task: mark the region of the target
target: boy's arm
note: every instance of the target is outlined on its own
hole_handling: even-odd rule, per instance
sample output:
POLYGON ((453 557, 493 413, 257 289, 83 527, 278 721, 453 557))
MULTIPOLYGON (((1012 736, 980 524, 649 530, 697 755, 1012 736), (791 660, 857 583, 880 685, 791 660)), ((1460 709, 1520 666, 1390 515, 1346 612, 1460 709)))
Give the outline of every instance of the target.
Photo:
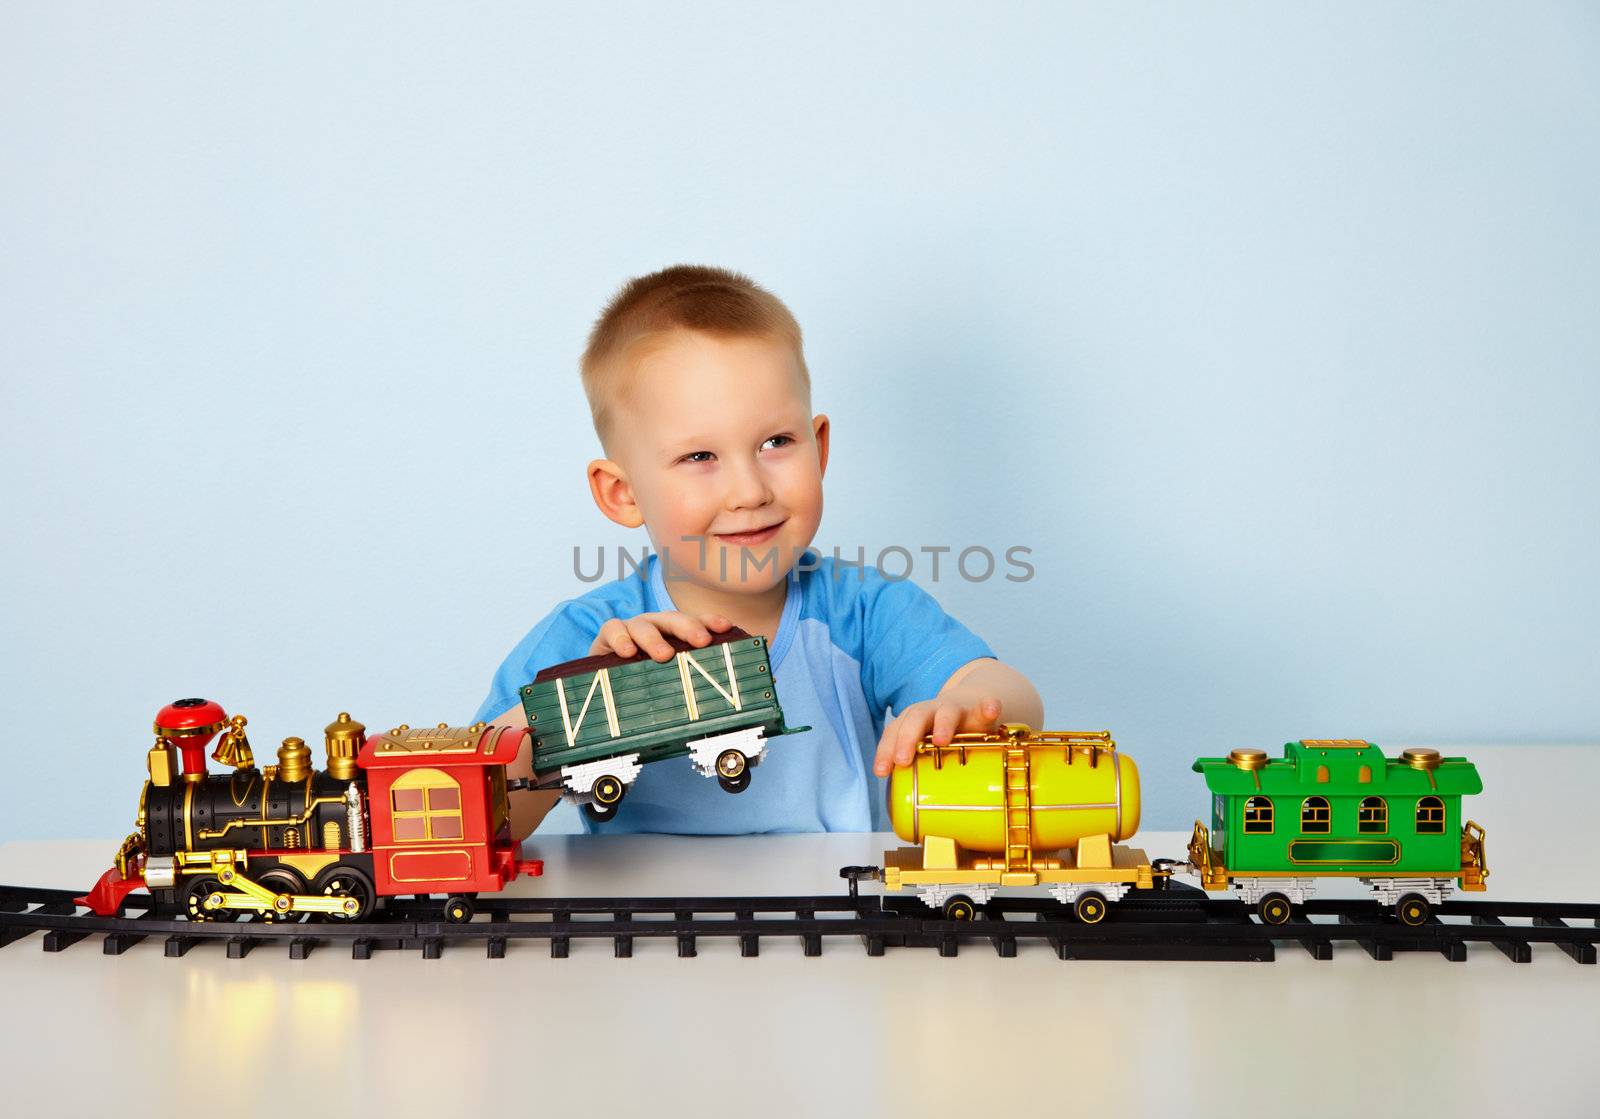
POLYGON ((1001 721, 1021 723, 1037 729, 1044 721, 1042 700, 1031 682, 1017 670, 991 657, 971 660, 951 674, 935 698, 910 705, 887 723, 877 748, 873 766, 876 776, 888 776, 892 767, 912 764, 917 743, 930 734, 936 745, 947 745, 955 733, 993 731, 1001 721))
MULTIPOLYGON (((512 791, 508 795, 513 839, 519 843, 527 838, 560 800, 560 792, 555 790, 512 791)), ((532 779, 531 737, 524 741, 515 760, 507 766, 507 779, 532 779)), ((489 722, 491 726, 526 728, 528 724, 524 710, 519 703, 489 722)))

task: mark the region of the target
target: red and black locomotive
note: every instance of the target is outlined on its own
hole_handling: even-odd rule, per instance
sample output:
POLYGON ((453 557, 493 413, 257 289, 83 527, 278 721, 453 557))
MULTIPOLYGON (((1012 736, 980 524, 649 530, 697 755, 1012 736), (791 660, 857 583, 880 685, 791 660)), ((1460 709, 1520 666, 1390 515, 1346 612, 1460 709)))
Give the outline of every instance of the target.
POLYGON ((213 701, 184 698, 159 712, 134 832, 121 845, 113 865, 81 901, 99 915, 115 914, 130 891, 147 888, 159 909, 206 921, 255 914, 267 920, 298 920, 309 914, 346 922, 369 917, 384 896, 443 893, 447 920, 470 920, 476 893, 498 891, 520 874, 539 875, 543 863, 521 859, 510 831, 506 769, 528 736, 527 729, 488 726, 417 728, 402 726, 368 738, 362 725, 343 712, 325 731, 326 765, 318 770, 303 739, 285 738, 275 764, 257 768, 241 716, 230 717, 213 701), (212 758, 227 768, 219 774, 206 771, 205 748, 221 734, 212 758))

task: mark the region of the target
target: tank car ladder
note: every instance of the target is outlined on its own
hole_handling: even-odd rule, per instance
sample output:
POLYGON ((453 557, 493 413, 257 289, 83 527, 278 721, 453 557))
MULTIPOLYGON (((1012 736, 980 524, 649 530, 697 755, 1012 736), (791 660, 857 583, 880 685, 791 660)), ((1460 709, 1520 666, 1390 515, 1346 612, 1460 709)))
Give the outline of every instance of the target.
POLYGON ((1030 745, 1026 732, 1008 727, 1004 756, 1004 806, 1006 830, 1006 855, 1001 885, 1036 885, 1038 878, 1033 866, 1030 745))

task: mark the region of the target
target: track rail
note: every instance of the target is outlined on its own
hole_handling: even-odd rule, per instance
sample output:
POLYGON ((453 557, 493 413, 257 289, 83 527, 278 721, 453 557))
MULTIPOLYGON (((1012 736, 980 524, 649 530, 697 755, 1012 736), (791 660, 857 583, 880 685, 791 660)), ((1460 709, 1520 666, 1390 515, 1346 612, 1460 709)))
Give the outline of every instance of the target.
POLYGON ((934 948, 943 956, 956 956, 962 946, 987 943, 1002 957, 1016 956, 1019 941, 1044 941, 1063 959, 1271 961, 1279 945, 1298 945, 1317 959, 1331 959, 1335 942, 1355 942, 1376 960, 1388 960, 1398 951, 1436 951, 1452 961, 1465 961, 1469 943, 1492 945, 1516 963, 1530 962, 1535 944, 1554 944, 1580 964, 1594 964, 1600 936, 1600 904, 1473 901, 1446 902, 1423 926, 1403 926, 1371 900, 1323 900, 1296 907, 1294 920, 1274 927, 1262 924, 1237 900, 1216 899, 1182 883, 1126 898, 1098 925, 1083 925, 1050 900, 999 898, 987 905, 984 920, 960 922, 941 919, 912 898, 858 894, 856 878, 875 868, 854 869, 848 895, 669 898, 479 898, 479 917, 462 925, 442 921, 441 901, 419 898, 390 899, 383 921, 293 923, 254 920, 194 922, 155 915, 148 895, 131 896, 119 917, 100 918, 73 904, 80 891, 0 886, 0 948, 41 932, 43 950, 57 953, 91 936, 100 936, 105 954, 117 955, 152 936, 165 937, 165 955, 178 958, 203 942, 221 943, 233 959, 269 943, 287 947, 289 958, 303 959, 322 946, 348 944, 353 958, 365 959, 382 950, 420 951, 422 958, 438 958, 446 948, 483 943, 489 958, 504 958, 511 941, 546 941, 550 957, 567 957, 573 941, 610 941, 615 957, 629 957, 637 940, 675 940, 678 956, 693 957, 702 938, 738 939, 741 956, 758 956, 762 940, 799 939, 806 956, 821 955, 824 939, 854 938, 874 957, 891 948, 934 948))

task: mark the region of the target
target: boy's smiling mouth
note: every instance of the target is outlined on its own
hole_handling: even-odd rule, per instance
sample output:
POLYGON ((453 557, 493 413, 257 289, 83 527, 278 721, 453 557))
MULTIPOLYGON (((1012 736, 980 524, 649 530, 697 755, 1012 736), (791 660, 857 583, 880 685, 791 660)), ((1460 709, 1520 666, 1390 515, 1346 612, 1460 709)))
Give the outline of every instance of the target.
POLYGON ((785 523, 786 519, 755 530, 736 533, 720 533, 714 534, 719 541, 736 546, 747 546, 758 545, 771 539, 779 528, 785 523))

